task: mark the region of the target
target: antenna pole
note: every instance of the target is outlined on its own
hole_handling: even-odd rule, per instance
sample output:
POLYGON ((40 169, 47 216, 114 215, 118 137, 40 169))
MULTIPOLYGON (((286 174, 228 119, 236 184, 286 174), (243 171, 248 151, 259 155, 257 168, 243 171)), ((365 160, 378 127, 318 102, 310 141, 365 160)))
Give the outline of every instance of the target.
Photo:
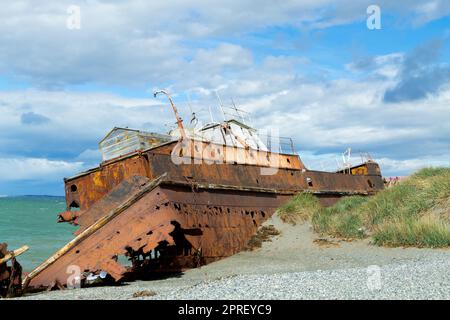
POLYGON ((211 123, 214 123, 214 120, 213 115, 211 110, 211 106, 209 104, 208 106, 209 113, 210 115, 211 123))
POLYGON ((170 102, 176 118, 178 127, 180 131, 182 138, 186 138, 186 136, 183 125, 182 124, 182 120, 179 115, 177 109, 174 104, 169 94, 164 90, 159 90, 154 92, 155 99, 158 94, 162 94, 166 95, 170 102))
POLYGON ((191 99, 189 91, 187 94, 188 98, 188 104, 191 114, 194 113, 194 112, 191 105, 191 99))
POLYGON ((223 107, 221 99, 217 91, 217 89, 215 92, 216 96, 218 99, 220 108, 223 116, 223 120, 225 121, 226 120, 225 113, 223 109, 223 107))
POLYGON ((232 104, 235 111, 237 115, 237 116, 241 118, 242 123, 246 124, 245 120, 243 116, 239 111, 239 110, 236 106, 233 98, 231 98, 232 104))

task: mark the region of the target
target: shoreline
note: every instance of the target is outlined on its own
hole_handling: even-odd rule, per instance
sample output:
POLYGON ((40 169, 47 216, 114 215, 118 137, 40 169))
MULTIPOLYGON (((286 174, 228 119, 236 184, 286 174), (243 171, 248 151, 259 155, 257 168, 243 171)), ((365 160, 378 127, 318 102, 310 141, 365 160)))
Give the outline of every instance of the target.
POLYGON ((310 225, 306 224, 292 226, 283 222, 275 215, 263 225, 273 225, 282 233, 272 238, 270 242, 264 242, 261 248, 251 251, 244 251, 232 256, 205 266, 163 279, 131 282, 116 286, 107 286, 37 293, 18 298, 36 300, 53 299, 175 299, 450 299, 450 249, 390 248, 373 246, 366 240, 349 242, 337 239, 320 237, 312 231, 310 225), (381 285, 373 289, 367 284, 379 278, 381 285))

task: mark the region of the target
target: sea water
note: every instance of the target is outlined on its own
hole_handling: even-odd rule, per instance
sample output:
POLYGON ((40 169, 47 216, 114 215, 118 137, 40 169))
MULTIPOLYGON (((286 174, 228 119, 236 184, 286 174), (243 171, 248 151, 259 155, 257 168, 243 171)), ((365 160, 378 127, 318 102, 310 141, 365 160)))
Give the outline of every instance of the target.
POLYGON ((24 270, 28 272, 32 270, 74 237, 72 233, 77 228, 66 223, 57 223, 57 214, 65 210, 65 201, 63 197, 38 196, 22 196, 18 197, 0 197, 0 242, 6 242, 8 245, 8 250, 14 250, 24 245, 28 245, 30 249, 26 252, 17 258, 24 270))

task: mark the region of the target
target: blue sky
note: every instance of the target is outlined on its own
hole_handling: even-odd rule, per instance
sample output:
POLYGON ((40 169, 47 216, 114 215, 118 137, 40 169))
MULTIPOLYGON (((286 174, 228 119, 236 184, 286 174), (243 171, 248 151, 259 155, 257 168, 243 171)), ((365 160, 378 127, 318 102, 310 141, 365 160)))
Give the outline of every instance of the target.
POLYGON ((208 105, 218 113, 217 91, 227 104, 232 98, 241 108, 251 112, 254 126, 263 129, 277 129, 282 136, 291 136, 301 157, 310 168, 334 170, 336 156, 350 146, 357 157, 359 151, 368 152, 379 162, 385 175, 406 175, 424 166, 450 165, 450 3, 444 0, 402 1, 285 1, 277 5, 272 1, 176 1, 152 2, 137 0, 122 2, 102 0, 39 2, 20 0, 3 3, 0 15, 0 155, 0 195, 40 194, 63 195, 63 178, 96 165, 100 159, 96 144, 114 125, 163 132, 175 122, 165 100, 154 99, 151 93, 155 88, 166 88, 171 92, 184 119, 189 119, 191 107, 207 122, 208 105), (366 25, 368 5, 379 5, 381 12, 381 30, 369 30, 366 25), (80 28, 67 28, 68 9, 72 4, 80 7, 80 28))

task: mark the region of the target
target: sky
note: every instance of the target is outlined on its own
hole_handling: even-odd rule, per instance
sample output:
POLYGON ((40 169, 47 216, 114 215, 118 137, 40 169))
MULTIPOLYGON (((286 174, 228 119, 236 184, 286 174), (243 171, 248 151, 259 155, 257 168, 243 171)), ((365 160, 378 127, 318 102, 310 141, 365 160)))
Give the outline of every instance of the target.
POLYGON ((334 170, 343 151, 351 147, 356 163, 360 153, 369 153, 380 165, 385 176, 407 175, 424 166, 450 166, 450 2, 443 0, 406 1, 304 0, 276 2, 272 1, 141 0, 119 1, 101 0, 17 1, 1 1, 0 22, 0 195, 27 195, 31 194, 64 195, 63 178, 95 166, 100 162, 98 143, 115 125, 157 132, 167 132, 174 124, 174 116, 164 97, 153 98, 154 89, 167 89, 171 94, 185 122, 190 120, 193 110, 203 122, 209 121, 209 107, 216 120, 221 120, 217 93, 226 107, 233 101, 239 108, 251 113, 251 124, 258 129, 277 130, 281 136, 293 137, 296 150, 307 166, 313 169, 334 170), (380 28, 368 28, 374 12, 367 8, 372 5, 379 7, 380 28))

